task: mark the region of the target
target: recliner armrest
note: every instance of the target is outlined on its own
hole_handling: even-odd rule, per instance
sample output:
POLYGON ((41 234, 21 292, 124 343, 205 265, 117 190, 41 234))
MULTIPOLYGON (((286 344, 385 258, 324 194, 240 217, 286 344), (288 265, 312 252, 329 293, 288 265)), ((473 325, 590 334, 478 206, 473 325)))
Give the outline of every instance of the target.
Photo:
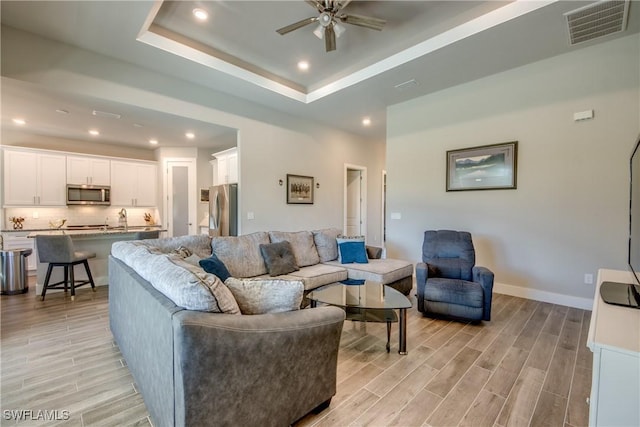
POLYGON ((416 281, 417 297, 418 309, 420 312, 424 312, 424 298, 426 282, 428 277, 428 266, 425 262, 420 262, 416 264, 416 281))
POLYGON ((472 269, 473 282, 479 282, 483 289, 484 295, 484 305, 483 310, 484 314, 483 319, 489 321, 490 317, 492 297, 492 291, 494 280, 494 273, 485 267, 475 266, 472 269))

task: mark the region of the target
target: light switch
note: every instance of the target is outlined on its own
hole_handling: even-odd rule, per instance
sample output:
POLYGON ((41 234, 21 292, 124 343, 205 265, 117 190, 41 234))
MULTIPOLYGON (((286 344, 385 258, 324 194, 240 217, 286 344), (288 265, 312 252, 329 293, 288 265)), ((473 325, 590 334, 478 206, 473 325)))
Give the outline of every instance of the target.
POLYGON ((400 220, 402 216, 400 212, 392 212, 391 215, 391 219, 396 220, 400 220))
POLYGON ((254 217, 254 212, 247 212, 247 218, 248 220, 252 220, 256 217, 254 217))

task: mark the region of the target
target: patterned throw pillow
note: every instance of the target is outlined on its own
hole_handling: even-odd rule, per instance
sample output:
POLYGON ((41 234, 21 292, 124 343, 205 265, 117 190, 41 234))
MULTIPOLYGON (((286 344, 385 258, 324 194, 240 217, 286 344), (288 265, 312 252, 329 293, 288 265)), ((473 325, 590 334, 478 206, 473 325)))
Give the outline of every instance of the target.
POLYGON ((270 276, 277 276, 287 274, 299 270, 290 243, 286 240, 281 242, 266 244, 260 244, 259 247, 263 258, 270 276))
POLYGON ((246 315, 257 314, 275 313, 298 310, 301 304, 304 290, 304 286, 302 281, 296 280, 292 281, 279 279, 241 279, 230 277, 224 283, 231 291, 236 300, 242 314, 246 315))

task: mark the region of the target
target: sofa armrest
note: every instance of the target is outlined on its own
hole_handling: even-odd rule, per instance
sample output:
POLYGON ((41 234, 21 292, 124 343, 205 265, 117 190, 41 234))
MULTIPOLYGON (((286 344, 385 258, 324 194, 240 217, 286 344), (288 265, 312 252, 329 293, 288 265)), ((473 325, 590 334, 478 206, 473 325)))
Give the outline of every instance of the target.
POLYGON ((472 273, 473 281, 480 283, 483 289, 484 297, 483 316, 483 320, 489 321, 490 319, 492 298, 492 291, 494 280, 494 273, 485 267, 475 266, 472 269, 472 273))
POLYGON ((428 277, 428 268, 427 264, 423 262, 416 263, 416 284, 418 309, 420 312, 424 312, 424 299, 426 282, 428 277))
POLYGON ((342 309, 335 307, 321 307, 283 313, 259 315, 230 315, 183 311, 174 316, 174 345, 176 388, 176 425, 208 425, 213 420, 219 425, 288 425, 331 398, 336 393, 336 373, 339 342, 345 315, 342 309))
POLYGON ((378 247, 372 246, 367 245, 366 247, 367 255, 368 259, 381 259, 382 253, 382 248, 378 247))

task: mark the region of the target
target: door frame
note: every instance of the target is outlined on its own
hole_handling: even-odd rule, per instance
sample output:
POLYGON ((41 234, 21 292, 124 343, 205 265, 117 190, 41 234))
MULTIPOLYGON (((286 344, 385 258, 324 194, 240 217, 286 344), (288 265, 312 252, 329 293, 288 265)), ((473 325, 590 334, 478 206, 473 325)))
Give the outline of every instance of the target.
POLYGON ((366 166, 344 163, 344 170, 343 193, 343 233, 346 233, 347 221, 347 198, 348 190, 347 192, 348 179, 347 175, 349 170, 356 170, 361 172, 361 188, 360 186, 361 194, 361 207, 360 212, 361 228, 360 226, 361 232, 365 237, 365 242, 367 238, 367 168, 366 166))
POLYGON ((170 199, 170 194, 171 182, 169 181, 170 175, 169 170, 171 166, 187 166, 188 170, 188 209, 189 222, 188 231, 189 235, 197 234, 197 205, 198 201, 197 197, 197 166, 196 159, 192 158, 165 158, 163 168, 163 204, 166 227, 168 237, 173 237, 172 212, 172 202, 170 199))

